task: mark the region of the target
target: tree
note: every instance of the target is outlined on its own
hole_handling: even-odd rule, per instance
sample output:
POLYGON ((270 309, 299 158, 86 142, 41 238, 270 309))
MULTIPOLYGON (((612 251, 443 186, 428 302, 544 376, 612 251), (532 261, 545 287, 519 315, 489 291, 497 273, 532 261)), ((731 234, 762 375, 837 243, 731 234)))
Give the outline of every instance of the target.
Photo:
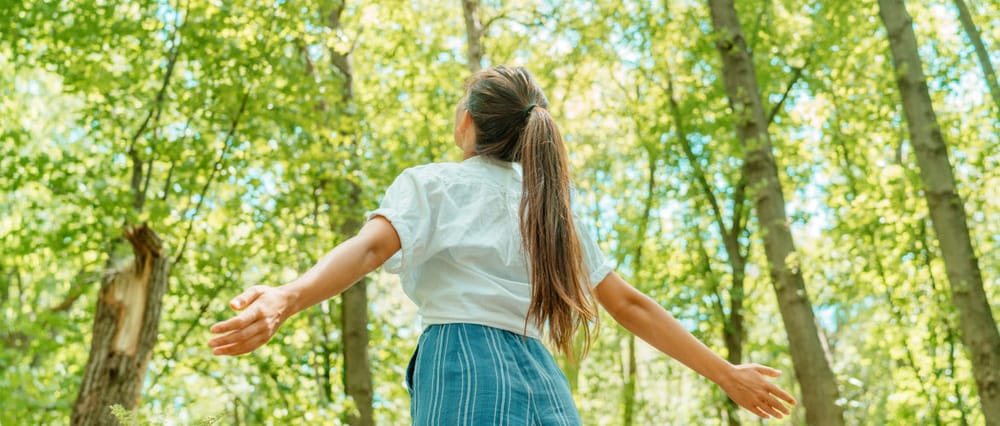
POLYGON ((462 0, 463 12, 467 35, 467 63, 470 74, 474 74, 482 68, 482 59, 484 54, 482 44, 482 39, 485 29, 482 24, 478 11, 479 7, 479 0, 462 0))
POLYGON ((952 300, 959 313, 962 340, 970 356, 981 403, 988 424, 1000 426, 1000 335, 984 290, 982 276, 971 241, 963 202, 957 190, 953 170, 948 157, 947 147, 932 105, 910 17, 902 0, 879 0, 879 13, 888 33, 889 43, 910 138, 920 171, 924 195, 945 264, 951 289, 952 300))
MULTIPOLYGON (((203 345, 206 326, 232 315, 225 302, 243 286, 286 282, 355 230, 343 222, 362 219, 402 169, 429 162, 461 160, 451 141, 454 108, 470 66, 464 4, 425 0, 346 2, 335 30, 329 26, 340 0, 312 3, 278 2, 69 0, 58 2, 13 2, 0 8, 0 281, 0 424, 68 424, 85 378, 102 278, 135 257, 122 232, 143 223, 156 232, 170 261, 158 330, 140 390, 139 417, 170 424, 220 416, 226 424, 308 424, 360 414, 363 400, 348 393, 345 360, 345 320, 361 318, 337 297, 290 319, 267 345, 242 358, 215 358, 203 345), (352 102, 344 102, 346 75, 335 64, 336 52, 349 57, 352 102)), ((475 3, 483 55, 480 64, 524 64, 544 88, 568 146, 575 181, 574 210, 631 282, 675 313, 686 327, 715 350, 787 371, 779 383, 801 395, 789 349, 762 245, 765 225, 753 211, 755 187, 743 180, 745 151, 733 128, 748 116, 730 113, 710 11, 704 3, 624 0, 479 1, 475 3), (647 172, 657 170, 651 199, 647 172), (745 189, 739 210, 736 189, 745 189)), ((847 423, 985 425, 971 362, 947 279, 943 248, 932 222, 897 89, 877 2, 771 0, 736 3, 754 70, 785 197, 785 211, 801 267, 847 423)), ((998 297, 999 264, 985 254, 1000 251, 1000 166, 995 101, 980 82, 981 66, 953 1, 908 2, 937 123, 944 137, 988 301, 998 297)), ((728 415, 725 395, 704 379, 635 342, 606 316, 589 356, 575 365, 558 358, 571 383, 584 424, 620 424, 627 415, 636 424, 756 423, 745 410, 728 415)), ((391 274, 376 272, 366 279, 367 347, 374 424, 404 424, 409 422, 403 373, 420 331, 415 309, 391 274)), ((988 54, 1000 28, 989 24, 997 3, 965 1, 988 54)), ((802 404, 793 410, 790 424, 807 424, 802 404)))
MULTIPOLYGON (((374 425, 373 408, 373 390, 371 369, 368 354, 369 337, 368 328, 368 278, 364 277, 341 295, 341 328, 343 335, 343 358, 342 380, 345 391, 353 400, 357 411, 351 410, 345 415, 347 424, 365 426, 374 425)), ((328 48, 330 63, 342 80, 340 106, 347 112, 343 118, 347 142, 345 147, 351 154, 349 158, 351 165, 348 169, 361 167, 358 151, 358 117, 351 112, 354 108, 354 72, 352 53, 355 44, 344 52, 332 47, 328 48)), ((345 239, 358 232, 363 224, 361 202, 363 196, 361 184, 344 175, 335 186, 326 181, 319 182, 320 190, 328 194, 335 188, 346 188, 347 206, 340 213, 344 215, 343 219, 336 221, 336 233, 345 239)), ((341 21, 346 5, 346 0, 335 1, 328 13, 326 25, 334 35, 342 32, 341 21)), ((333 205, 337 201, 331 196, 329 203, 333 205)), ((353 42, 358 43, 357 37, 353 42)))
MULTIPOLYGON (((711 260, 703 244, 698 245, 701 259, 706 276, 713 282, 712 291, 716 310, 723 323, 722 331, 727 361, 735 365, 742 364, 744 341, 746 337, 744 321, 744 301, 746 270, 749 246, 741 243, 740 239, 747 231, 747 222, 744 218, 746 206, 745 199, 746 178, 741 176, 735 186, 731 224, 727 226, 719 202, 697 157, 692 148, 674 90, 673 77, 668 75, 668 104, 678 141, 681 145, 685 156, 692 167, 695 181, 708 203, 711 215, 724 244, 732 281, 729 290, 729 306, 724 308, 718 280, 712 272, 711 260)), ((727 402, 727 419, 730 426, 739 426, 738 413, 740 407, 730 399, 727 402)))
POLYGON ((975 23, 969 10, 964 0, 953 0, 958 11, 959 19, 969 39, 975 50, 982 72, 995 106, 998 119, 1000 119, 1000 82, 998 80, 988 53, 984 45, 981 34, 975 23))
POLYGON ((125 231, 125 237, 132 245, 134 252, 133 260, 105 274, 95 314, 91 351, 77 401, 73 408, 72 425, 118 425, 117 421, 111 412, 110 406, 120 404, 129 409, 135 408, 138 404, 148 361, 153 348, 157 341, 162 298, 167 286, 169 260, 157 235, 146 225, 125 231))
POLYGON ((716 45, 721 55, 723 78, 733 112, 737 118, 736 130, 745 150, 744 165, 748 189, 754 202, 756 214, 764 236, 764 246, 770 269, 770 274, 789 341, 797 379, 801 384, 808 422, 814 425, 843 425, 841 408, 837 406, 838 389, 817 332, 815 319, 802 276, 801 268, 796 259, 794 242, 788 227, 783 194, 767 128, 767 121, 761 101, 753 64, 750 59, 745 38, 732 0, 709 0, 713 26, 718 35, 716 45))
MULTIPOLYGON (((118 424, 108 407, 118 403, 128 410, 137 407, 149 359, 159 334, 159 323, 163 296, 167 290, 170 261, 163 249, 159 236, 145 224, 125 232, 124 238, 132 245, 133 258, 120 265, 121 259, 114 259, 114 250, 118 240, 109 243, 108 260, 95 310, 90 353, 80 390, 73 410, 71 423, 77 425, 111 425, 118 424)), ((158 92, 151 106, 129 142, 126 154, 132 162, 130 187, 132 198, 131 208, 134 214, 142 212, 146 202, 155 154, 144 160, 139 151, 140 138, 147 137, 152 148, 167 92, 171 81, 181 47, 179 12, 169 37, 173 43, 158 92), (154 138, 148 138, 146 131, 152 125, 154 138)), ((246 97, 230 129, 229 138, 235 132, 239 118, 246 104, 246 97)), ((178 260, 183 255, 186 238, 179 249, 178 260)), ((79 296, 76 292, 59 309, 79 296)))

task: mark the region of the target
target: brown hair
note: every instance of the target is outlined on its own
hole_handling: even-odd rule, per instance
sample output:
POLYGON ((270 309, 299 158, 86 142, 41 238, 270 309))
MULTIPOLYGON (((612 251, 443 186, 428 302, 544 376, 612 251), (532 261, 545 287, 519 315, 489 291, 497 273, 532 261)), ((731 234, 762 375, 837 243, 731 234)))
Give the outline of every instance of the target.
POLYGON ((586 354, 591 342, 591 322, 597 323, 598 315, 596 305, 588 296, 589 282, 570 206, 570 180, 566 150, 560 133, 549 111, 546 97, 525 68, 500 66, 475 73, 466 84, 466 106, 476 127, 476 141, 474 147, 477 154, 509 162, 520 162, 523 170, 523 189, 520 207, 520 226, 523 248, 527 254, 532 295, 525 326, 530 321, 540 329, 548 328, 548 336, 557 349, 571 359, 575 359, 573 338, 578 328, 582 328, 586 334, 581 354, 586 354))

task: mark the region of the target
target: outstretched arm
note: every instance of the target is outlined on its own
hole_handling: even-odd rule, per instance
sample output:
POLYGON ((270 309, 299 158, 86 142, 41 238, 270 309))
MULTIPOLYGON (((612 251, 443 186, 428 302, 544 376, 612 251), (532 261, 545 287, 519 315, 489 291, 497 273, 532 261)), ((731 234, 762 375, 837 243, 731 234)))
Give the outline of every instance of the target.
POLYGON ((779 398, 794 406, 795 400, 790 395, 767 380, 765 376, 777 377, 781 373, 764 365, 748 364, 735 366, 720 357, 687 331, 671 314, 653 300, 630 285, 612 271, 594 290, 595 298, 614 318, 619 324, 657 349, 679 361, 717 384, 738 404, 762 418, 779 417, 789 414, 789 409, 780 402, 779 398))
POLYGON ((218 334, 227 333, 211 340, 209 344, 215 355, 238 355, 250 352, 269 341, 280 325, 290 316, 324 300, 342 293, 367 274, 380 266, 400 248, 399 238, 390 222, 381 216, 376 216, 365 224, 359 233, 331 250, 308 271, 290 283, 278 287, 260 286, 251 287, 230 302, 232 309, 244 311, 228 320, 214 324, 209 331, 218 334))

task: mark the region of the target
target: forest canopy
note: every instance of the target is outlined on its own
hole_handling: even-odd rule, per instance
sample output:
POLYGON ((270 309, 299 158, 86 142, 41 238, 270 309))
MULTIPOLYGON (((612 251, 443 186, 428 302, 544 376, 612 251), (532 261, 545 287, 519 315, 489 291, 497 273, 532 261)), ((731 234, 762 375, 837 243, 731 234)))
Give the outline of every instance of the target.
MULTIPOLYGON (((407 424, 410 402, 402 379, 421 330, 414 307, 401 291, 397 276, 378 270, 346 293, 291 318, 268 344, 248 356, 218 359, 207 346, 208 326, 231 315, 228 300, 251 284, 277 285, 291 280, 356 231, 401 170, 430 162, 461 161, 451 128, 465 79, 476 69, 505 64, 526 66, 541 84, 568 147, 573 175, 573 209, 623 276, 674 314, 693 334, 732 362, 759 362, 786 372, 777 382, 801 400, 785 424, 991 425, 1000 423, 1000 284, 1000 85, 993 67, 1000 61, 1000 4, 995 0, 808 0, 693 1, 543 0, 244 2, 193 0, 3 1, 0 11, 0 424, 96 424, 109 418, 113 401, 157 424, 187 424, 210 418, 225 424, 407 424), (101 372, 119 365, 127 374, 101 382, 101 372)), ((585 424, 754 424, 757 418, 736 408, 716 386, 634 338, 605 314, 591 353, 578 365, 560 358, 585 424)))

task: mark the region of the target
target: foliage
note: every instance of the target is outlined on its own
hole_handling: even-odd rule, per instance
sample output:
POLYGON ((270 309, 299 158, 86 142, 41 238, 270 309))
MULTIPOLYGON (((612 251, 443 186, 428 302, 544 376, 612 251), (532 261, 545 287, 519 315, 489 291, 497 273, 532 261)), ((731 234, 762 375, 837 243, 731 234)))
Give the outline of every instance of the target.
MULTIPOLYGON (((338 2, 235 2, 195 0, 117 0, 0 1, 0 384, 2 424, 67 424, 88 354, 90 330, 101 272, 124 251, 117 239, 124 223, 149 222, 164 241, 173 262, 157 346, 150 362, 140 410, 125 417, 140 420, 231 418, 234 424, 304 424, 335 422, 352 403, 342 390, 338 300, 330 300, 289 321, 267 347, 238 359, 212 357, 205 344, 208 325, 229 315, 225 302, 245 285, 287 282, 346 236, 335 231, 348 211, 350 183, 362 187, 361 208, 372 209, 394 176, 407 167, 432 161, 457 161, 450 128, 465 72, 465 33, 460 2, 384 0, 348 3, 338 32, 326 27, 326 16, 338 2), (341 102, 342 76, 332 64, 329 49, 352 50, 354 102, 341 102), (142 179, 132 184, 137 163, 142 179)), ((966 354, 960 343, 939 248, 933 235, 874 2, 759 0, 737 2, 766 106, 775 111, 771 131, 797 250, 850 424, 983 424, 966 354)), ((714 350, 724 351, 715 299, 730 300, 728 255, 694 173, 703 170, 729 221, 742 154, 725 97, 707 6, 700 1, 482 1, 486 64, 527 64, 545 89, 571 150, 577 209, 626 278, 669 309, 714 350), (696 159, 685 156, 669 102, 675 99, 696 159), (648 225, 642 229, 650 170, 656 167, 648 225)), ((909 1, 936 110, 950 150, 995 318, 1000 312, 1000 238, 1000 122, 950 0, 909 1)), ((394 275, 375 273, 369 290, 376 424, 404 424, 409 418, 403 375, 421 328, 394 275)), ((635 398, 638 424, 722 424, 723 397, 711 384, 639 343, 635 398)), ((740 242, 748 247, 745 359, 785 370, 780 385, 796 386, 761 244, 764 236, 752 220, 740 242)), ((576 396, 585 424, 618 424, 624 413, 627 335, 605 315, 598 343, 580 367, 576 396)), ((996 53, 1000 27, 996 2, 969 4, 989 49, 996 53)), ((789 423, 805 421, 797 409, 789 423)))
MULTIPOLYGON (((122 426, 151 426, 163 424, 174 423, 166 421, 156 421, 150 418, 151 416, 139 410, 128 410, 117 403, 109 408, 122 426)), ((198 426, 211 426, 221 421, 221 416, 211 416, 189 423, 198 426)))

